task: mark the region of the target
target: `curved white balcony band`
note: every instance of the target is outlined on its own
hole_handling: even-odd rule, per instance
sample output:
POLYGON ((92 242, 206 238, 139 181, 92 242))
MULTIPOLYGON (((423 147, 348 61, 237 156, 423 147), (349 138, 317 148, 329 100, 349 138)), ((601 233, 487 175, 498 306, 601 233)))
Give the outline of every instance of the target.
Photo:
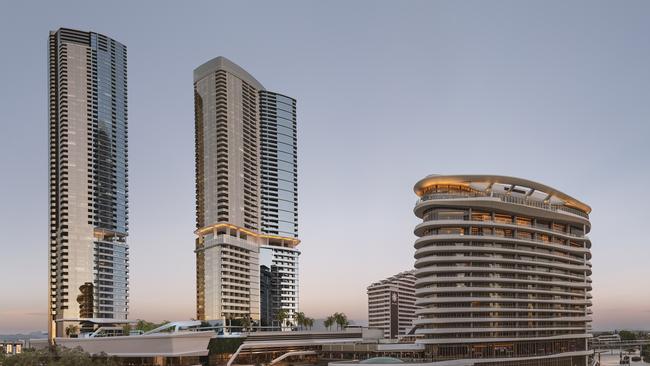
POLYGON ((536 289, 523 289, 500 287, 425 287, 416 289, 416 296, 423 296, 431 294, 448 293, 460 292, 458 293, 473 292, 498 293, 521 293, 557 295, 566 296, 584 296, 583 294, 570 292, 536 289))
POLYGON ((444 303, 467 302, 525 302, 532 303, 555 304, 586 305, 592 305, 591 301, 586 299, 577 300, 563 299, 548 299, 513 298, 494 296, 484 297, 424 297, 416 299, 416 305, 421 306, 429 304, 444 303))
MULTIPOLYGON (((494 308, 496 307, 452 307, 448 308, 421 308, 416 310, 416 315, 437 314, 446 314, 465 313, 470 312, 474 313, 487 312, 517 312, 528 313, 532 311, 535 312, 569 313, 578 314, 585 314, 585 310, 565 309, 554 309, 556 308, 544 309, 540 308, 536 309, 531 309, 527 307, 522 308, 502 307, 494 308)), ((591 314, 590 310, 587 314, 591 314)))
POLYGON ((485 242, 498 242, 512 244, 533 245, 544 246, 550 248, 569 252, 585 254, 590 253, 589 248, 576 247, 538 240, 517 238, 513 237, 506 237, 494 235, 470 235, 448 234, 437 234, 433 235, 427 235, 419 237, 415 242, 414 247, 418 249, 430 243, 462 241, 485 242))
POLYGON ((591 267, 588 265, 575 265, 553 262, 546 262, 531 260, 513 259, 494 257, 474 257, 470 256, 448 257, 433 257, 429 256, 418 259, 415 262, 415 268, 421 268, 428 264, 452 262, 477 262, 507 264, 515 264, 542 267, 546 267, 550 269, 562 269, 576 271, 576 273, 585 272, 589 275, 591 274, 591 267))
POLYGON ((542 257, 567 261, 571 261, 581 263, 585 263, 585 259, 542 252, 534 250, 533 251, 521 249, 513 249, 494 246, 485 246, 481 247, 477 246, 461 245, 452 245, 438 246, 433 245, 422 247, 415 252, 415 258, 418 259, 430 254, 441 253, 455 253, 462 254, 475 252, 490 253, 503 253, 524 255, 529 256, 533 254, 538 257, 542 257))
POLYGON ((415 286, 417 288, 424 287, 429 284, 464 282, 480 282, 497 283, 530 284, 541 284, 557 286, 561 286, 586 289, 591 289, 591 282, 579 282, 557 281, 535 280, 530 280, 518 279, 503 277, 477 277, 465 276, 463 277, 424 277, 416 281, 415 286))
MULTIPOLYGON (((500 317, 478 318, 473 317, 471 318, 421 318, 413 321, 413 325, 440 324, 444 324, 465 323, 469 322, 476 323, 484 323, 508 321, 515 322, 527 322, 531 321, 546 322, 552 321, 557 322, 561 321, 566 322, 580 322, 591 321, 591 317, 581 316, 579 317, 554 317, 546 318, 524 317, 500 317)), ((540 329, 532 326, 525 329, 540 329)), ((471 328, 474 329, 483 329, 481 328, 471 328)))
POLYGON ((435 328, 418 327, 415 332, 417 334, 426 334, 469 333, 481 333, 504 332, 517 332, 540 331, 552 331, 565 330, 569 331, 586 329, 586 326, 578 327, 580 326, 566 327, 550 327, 548 326, 540 327, 485 327, 475 326, 477 327, 465 327, 435 328))
POLYGON ((418 269, 415 273, 421 275, 438 273, 459 272, 464 273, 473 272, 482 273, 486 272, 495 273, 511 273, 522 274, 541 275, 545 275, 560 278, 566 278, 571 279, 584 280, 584 276, 573 274, 568 274, 554 273, 545 271, 529 270, 509 268, 491 267, 478 267, 463 265, 459 266, 433 267, 426 267, 418 269))
POLYGON ((473 338, 469 337, 461 338, 426 338, 418 339, 417 343, 426 344, 448 344, 471 343, 487 343, 510 342, 516 341, 519 342, 532 341, 551 340, 574 339, 585 339, 592 338, 591 334, 562 334, 562 335, 534 337, 479 337, 473 338))
POLYGON ((554 230, 544 227, 532 225, 524 225, 512 223, 506 223, 496 220, 482 220, 438 219, 423 219, 424 221, 416 225, 414 229, 414 234, 422 237, 424 229, 450 226, 477 227, 491 227, 515 230, 520 230, 528 232, 535 233, 557 236, 560 236, 564 239, 582 241, 590 241, 589 237, 585 235, 578 235, 554 230))
POLYGON ((516 214, 524 216, 532 216, 545 219, 561 219, 564 221, 587 226, 590 230, 590 224, 588 218, 570 212, 562 211, 555 211, 542 208, 524 205, 520 205, 502 201, 499 197, 468 197, 460 196, 458 197, 449 197, 443 199, 431 197, 420 199, 415 205, 414 212, 417 217, 422 218, 425 210, 430 208, 439 207, 470 207, 482 209, 496 209, 502 211, 509 211, 516 214))

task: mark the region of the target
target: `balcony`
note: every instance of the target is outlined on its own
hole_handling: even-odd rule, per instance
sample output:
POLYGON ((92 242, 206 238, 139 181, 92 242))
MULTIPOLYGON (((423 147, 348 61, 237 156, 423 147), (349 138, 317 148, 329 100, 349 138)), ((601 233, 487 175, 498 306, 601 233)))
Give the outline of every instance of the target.
POLYGON ((560 211, 587 219, 590 217, 585 212, 566 206, 547 203, 543 201, 534 200, 523 197, 518 197, 506 194, 491 192, 489 193, 473 191, 475 192, 459 192, 454 194, 444 193, 432 193, 422 196, 416 203, 416 205, 431 200, 451 199, 480 198, 490 198, 497 199, 503 202, 516 204, 543 209, 556 212, 560 211))

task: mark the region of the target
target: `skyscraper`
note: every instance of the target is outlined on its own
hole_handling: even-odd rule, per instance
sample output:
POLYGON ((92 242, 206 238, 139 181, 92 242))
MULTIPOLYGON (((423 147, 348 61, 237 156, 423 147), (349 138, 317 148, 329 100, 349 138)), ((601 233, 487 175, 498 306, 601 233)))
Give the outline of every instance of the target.
POLYGON ((195 116, 197 237, 196 244, 197 270, 197 318, 204 320, 219 320, 248 317, 257 322, 275 316, 280 309, 286 311, 291 318, 298 309, 298 246, 296 103, 294 99, 268 91, 253 77, 240 67, 224 57, 217 57, 194 69, 195 116), (264 268, 264 281, 260 281, 260 266, 264 268), (270 315, 262 317, 260 313, 261 307, 270 315), (260 291, 264 294, 265 304, 261 305, 260 291), (260 282, 272 288, 260 289, 260 282))
POLYGON ((423 221, 415 227, 416 304, 420 306, 415 334, 434 360, 464 359, 467 364, 486 365, 586 365, 592 350, 588 350, 591 316, 591 241, 586 235, 591 229, 589 218, 591 208, 578 200, 551 187, 525 179, 492 175, 431 175, 420 180, 413 189, 420 198, 413 212, 423 221))
POLYGON ((65 327, 70 324, 89 326, 87 320, 100 318, 106 320, 125 320, 128 314, 128 192, 127 135, 127 47, 101 34, 62 28, 49 34, 49 99, 50 163, 49 256, 48 307, 50 337, 63 336, 65 327))
POLYGON ((407 334, 413 326, 413 321, 416 317, 415 312, 417 308, 415 304, 415 283, 416 279, 413 270, 400 273, 372 284, 367 288, 368 302, 368 326, 374 328, 379 328, 383 329, 385 338, 395 338, 407 334))

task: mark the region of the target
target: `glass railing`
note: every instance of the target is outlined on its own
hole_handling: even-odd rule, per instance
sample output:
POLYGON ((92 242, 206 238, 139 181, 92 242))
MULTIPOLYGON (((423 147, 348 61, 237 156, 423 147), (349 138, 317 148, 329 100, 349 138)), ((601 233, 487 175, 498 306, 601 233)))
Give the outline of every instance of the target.
POLYGON ((468 192, 460 192, 456 194, 442 193, 432 193, 422 196, 415 204, 431 200, 444 199, 455 199, 473 197, 488 198, 495 198, 504 202, 517 204, 544 209, 557 212, 557 211, 561 211, 576 215, 588 219, 588 214, 580 210, 565 206, 547 203, 522 197, 518 197, 510 195, 498 193, 468 192))
MULTIPOLYGON (((565 247, 585 250, 586 249, 584 246, 580 245, 571 244, 571 240, 564 243, 555 241, 545 240, 535 238, 525 239, 513 236, 509 236, 494 234, 475 233, 473 234, 466 234, 458 235, 460 240, 472 240, 471 236, 478 237, 489 237, 497 239, 495 240, 504 239, 511 239, 537 243, 565 248, 565 247)), ((452 234, 441 234, 427 233, 426 231, 420 239, 427 236, 446 235, 454 235, 452 234)), ((463 246, 467 246, 464 241, 459 243, 451 243, 447 246, 456 246, 459 244, 463 244, 463 246)), ((508 249, 516 249, 512 248, 502 247, 508 249)), ((528 251, 536 251, 533 249, 531 250, 525 250, 528 251)), ((544 253, 543 251, 539 251, 540 253, 544 253)))

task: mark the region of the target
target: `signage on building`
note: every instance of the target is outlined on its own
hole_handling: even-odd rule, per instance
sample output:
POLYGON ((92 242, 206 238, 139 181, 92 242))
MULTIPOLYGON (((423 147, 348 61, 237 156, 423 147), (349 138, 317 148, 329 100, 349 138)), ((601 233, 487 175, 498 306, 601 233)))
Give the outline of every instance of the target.
POLYGON ((399 331, 399 294, 395 291, 391 291, 390 296, 390 338, 397 338, 399 331))

